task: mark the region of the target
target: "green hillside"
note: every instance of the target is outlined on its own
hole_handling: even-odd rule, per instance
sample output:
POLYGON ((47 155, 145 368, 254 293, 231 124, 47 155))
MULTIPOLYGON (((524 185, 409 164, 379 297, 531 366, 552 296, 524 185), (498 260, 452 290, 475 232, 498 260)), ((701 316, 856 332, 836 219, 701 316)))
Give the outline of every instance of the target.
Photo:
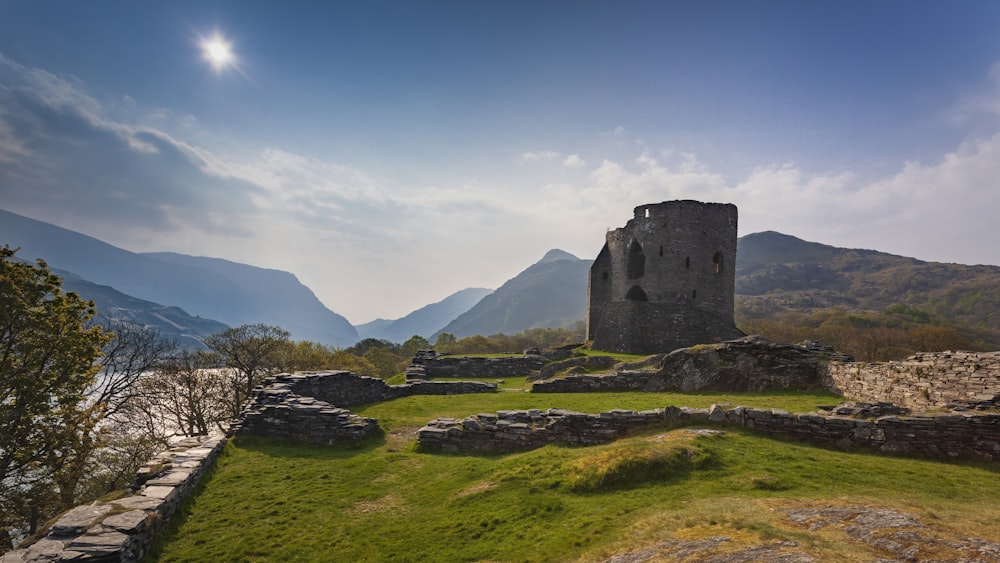
POLYGON ((726 429, 723 434, 703 435, 682 429, 654 428, 608 445, 591 447, 548 446, 534 451, 505 455, 463 455, 420 452, 415 446, 416 429, 433 418, 507 409, 559 407, 591 413, 617 408, 646 409, 670 404, 700 407, 724 403, 807 411, 838 400, 827 394, 777 393, 720 395, 700 394, 620 393, 545 395, 509 391, 486 395, 408 397, 358 409, 358 414, 379 418, 385 435, 358 449, 314 446, 256 438, 239 438, 229 444, 199 494, 184 506, 160 553, 158 561, 551 561, 717 560, 722 561, 851 561, 895 560, 907 548, 925 559, 956 560, 978 554, 971 538, 1000 541, 994 522, 1000 521, 996 466, 900 458, 861 451, 843 452, 726 429), (898 542, 897 551, 840 527, 814 529, 790 520, 788 513, 803 510, 835 511, 860 505, 874 511, 872 539, 899 530, 876 527, 889 514, 903 513, 923 524, 898 542), (680 553, 700 556, 692 559, 668 555, 643 559, 640 554, 680 553))
POLYGON ((853 312, 882 312, 889 308, 902 306, 923 315, 925 323, 955 326, 971 340, 991 349, 1000 349, 1000 267, 981 265, 973 266, 928 262, 870 250, 844 249, 806 241, 776 232, 763 232, 741 237, 738 248, 736 287, 738 320, 778 318, 789 312, 806 313, 838 308, 853 312))

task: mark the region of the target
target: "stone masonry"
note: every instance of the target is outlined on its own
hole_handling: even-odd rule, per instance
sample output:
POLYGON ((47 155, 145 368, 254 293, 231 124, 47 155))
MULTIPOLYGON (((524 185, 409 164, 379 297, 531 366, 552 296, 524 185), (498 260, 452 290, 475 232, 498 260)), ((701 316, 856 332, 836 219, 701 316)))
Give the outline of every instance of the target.
POLYGON ((90 562, 116 561, 129 562, 139 561, 147 552, 155 535, 165 527, 181 502, 190 496, 197 484, 222 450, 227 439, 219 436, 185 438, 166 451, 156 455, 141 469, 136 483, 127 496, 111 501, 99 501, 75 507, 58 518, 49 529, 45 537, 31 544, 0 555, 0 563, 55 562, 59 561, 90 562))
POLYGON ((443 395, 496 392, 496 385, 482 382, 437 382, 423 381, 401 385, 389 385, 380 379, 356 375, 348 370, 277 375, 257 388, 244 410, 240 422, 232 431, 237 434, 266 436, 318 444, 353 443, 364 440, 379 432, 377 420, 356 415, 342 407, 380 402, 410 395, 443 395))
POLYGON ((625 226, 606 233, 606 241, 590 270, 587 319, 587 337, 597 349, 620 352, 648 354, 669 352, 686 346, 732 339, 744 335, 734 325, 734 297, 737 236, 737 208, 731 204, 678 200, 634 207, 634 216, 625 226))
POLYGON ((532 388, 533 392, 643 391, 758 391, 770 389, 795 389, 806 390, 824 388, 827 364, 832 360, 850 361, 850 357, 837 353, 831 348, 812 342, 795 345, 777 344, 758 337, 745 337, 736 340, 681 349, 658 357, 651 362, 656 369, 621 370, 609 375, 580 374, 536 382, 532 388))
POLYGON ((997 408, 1000 404, 1000 352, 981 353, 952 351, 948 352, 916 354, 902 361, 854 363, 831 362, 826 367, 824 387, 845 397, 868 402, 887 401, 903 406, 919 410, 947 408, 997 408))
POLYGON ((500 411, 495 414, 479 414, 462 419, 440 418, 432 421, 418 431, 420 448, 431 451, 489 454, 525 451, 553 443, 576 445, 593 445, 607 443, 623 437, 636 430, 655 425, 678 426, 697 424, 715 424, 742 427, 761 433, 792 437, 824 446, 841 448, 864 447, 881 451, 935 458, 960 458, 993 461, 1000 460, 1000 414, 963 413, 942 415, 888 416, 872 419, 820 414, 794 414, 778 409, 756 409, 741 407, 725 409, 714 405, 708 409, 668 407, 646 411, 616 410, 598 414, 578 413, 559 409, 516 411, 500 411))

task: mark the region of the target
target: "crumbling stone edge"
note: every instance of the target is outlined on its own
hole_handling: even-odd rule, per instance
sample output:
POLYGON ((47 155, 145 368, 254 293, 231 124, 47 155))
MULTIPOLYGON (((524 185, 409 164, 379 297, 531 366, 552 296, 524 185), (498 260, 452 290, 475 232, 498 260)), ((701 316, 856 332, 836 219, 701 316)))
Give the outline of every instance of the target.
POLYGON ((0 563, 23 563, 39 561, 111 561, 138 562, 148 551, 154 539, 166 526, 181 503, 189 497, 222 450, 227 440, 224 435, 189 437, 174 444, 171 448, 154 456, 139 471, 136 483, 127 496, 112 501, 97 501, 71 509, 56 520, 45 537, 29 545, 0 555, 0 563))
POLYGON ((668 406, 664 408, 641 411, 617 409, 598 414, 581 413, 559 409, 504 411, 470 416, 463 419, 437 418, 418 431, 419 448, 426 451, 483 454, 509 453, 534 449, 548 444, 591 445, 605 444, 626 436, 634 430, 655 425, 680 426, 696 424, 714 424, 740 427, 764 434, 790 437, 824 446, 848 449, 858 447, 930 458, 963 459, 1000 461, 1000 413, 965 413, 902 415, 889 415, 871 419, 822 413, 793 414, 779 409, 757 409, 741 407, 727 409, 714 405, 707 409, 668 406))

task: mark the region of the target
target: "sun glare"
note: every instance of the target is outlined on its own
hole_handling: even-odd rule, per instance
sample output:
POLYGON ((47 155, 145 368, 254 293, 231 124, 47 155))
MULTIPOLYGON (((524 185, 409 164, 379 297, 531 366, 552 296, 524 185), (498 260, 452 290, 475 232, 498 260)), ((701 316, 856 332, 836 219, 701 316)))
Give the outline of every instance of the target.
POLYGON ((205 58, 218 70, 234 63, 234 56, 229 43, 219 36, 215 36, 203 42, 202 47, 205 58))

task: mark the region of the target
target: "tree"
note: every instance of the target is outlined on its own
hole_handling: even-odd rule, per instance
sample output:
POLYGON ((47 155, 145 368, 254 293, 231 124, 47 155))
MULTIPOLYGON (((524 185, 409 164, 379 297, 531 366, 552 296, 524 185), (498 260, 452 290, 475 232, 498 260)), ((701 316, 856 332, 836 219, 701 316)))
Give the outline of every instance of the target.
POLYGON ((427 339, 419 335, 414 335, 402 344, 401 351, 400 350, 401 355, 407 358, 413 358, 418 350, 431 349, 431 345, 427 339))
POLYGON ((287 352, 283 360, 281 370, 286 372, 319 370, 332 368, 335 350, 331 347, 320 343, 309 341, 298 341, 289 345, 287 352))
POLYGON ((88 393, 92 400, 102 405, 105 417, 114 419, 123 404, 138 392, 137 383, 142 375, 148 373, 172 356, 179 347, 177 341, 163 336, 155 329, 120 319, 103 318, 99 322, 112 337, 103 349, 99 377, 88 393))
POLYGON ((86 392, 94 383, 98 368, 96 362, 108 337, 101 327, 86 325, 96 312, 93 302, 85 301, 74 293, 63 293, 60 278, 50 272, 44 261, 38 260, 34 265, 14 258, 15 251, 5 245, 0 251, 0 545, 10 545, 13 529, 28 521, 29 531, 33 531, 39 517, 38 502, 51 487, 46 485, 60 468, 71 461, 85 439, 92 434, 101 416, 100 408, 86 401, 86 392))
POLYGON ((186 436, 205 435, 215 428, 221 428, 223 421, 229 418, 230 411, 226 400, 227 390, 225 386, 226 379, 221 369, 211 369, 209 356, 202 352, 182 351, 158 367, 154 372, 143 377, 140 381, 141 402, 137 404, 138 410, 149 414, 151 422, 162 428, 168 424, 170 429, 177 431, 186 436))
POLYGON ((457 340, 456 335, 449 333, 441 333, 437 338, 434 344, 434 349, 440 354, 446 354, 454 352, 457 340))
POLYGON ((279 327, 263 324, 248 324, 226 330, 211 336, 205 340, 206 346, 216 353, 223 365, 234 368, 233 376, 228 383, 229 388, 228 399, 230 416, 236 418, 255 386, 266 376, 276 372, 281 363, 281 356, 290 344, 290 332, 279 327))

